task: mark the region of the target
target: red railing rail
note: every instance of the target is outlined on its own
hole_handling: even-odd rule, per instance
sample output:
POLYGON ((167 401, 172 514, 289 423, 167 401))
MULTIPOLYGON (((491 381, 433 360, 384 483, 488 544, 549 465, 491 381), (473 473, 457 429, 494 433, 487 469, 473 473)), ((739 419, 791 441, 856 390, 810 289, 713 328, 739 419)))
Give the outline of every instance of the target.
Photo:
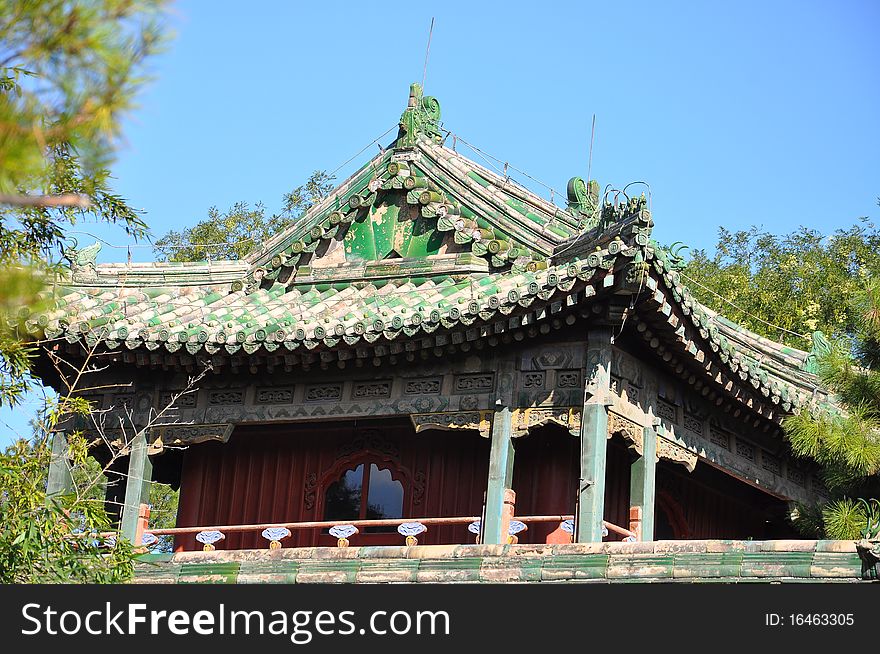
MULTIPOLYGON (((272 528, 303 529, 317 529, 330 528, 341 524, 352 525, 359 528, 365 527, 397 526, 405 523, 418 522, 428 526, 432 525, 439 526, 445 525, 468 524, 481 519, 479 515, 466 517, 437 517, 382 519, 371 519, 344 521, 322 521, 228 525, 181 527, 161 529, 146 529, 144 532, 159 536, 194 534, 204 531, 218 531, 224 533, 259 531, 272 528)), ((559 522, 573 519, 573 515, 544 515, 542 516, 514 516, 514 519, 524 523, 559 522)), ((626 537, 636 537, 634 532, 609 522, 602 521, 608 531, 626 537)))

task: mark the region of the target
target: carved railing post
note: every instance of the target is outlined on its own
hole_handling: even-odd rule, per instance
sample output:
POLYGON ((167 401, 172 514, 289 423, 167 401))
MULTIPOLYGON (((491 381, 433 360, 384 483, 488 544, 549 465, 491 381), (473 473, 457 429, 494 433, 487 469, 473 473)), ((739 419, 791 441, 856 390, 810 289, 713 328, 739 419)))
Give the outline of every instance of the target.
POLYGON ((589 330, 587 337, 587 363, 585 397, 582 414, 580 434, 580 476, 579 480, 576 522, 576 542, 600 542, 602 538, 605 486, 606 447, 608 424, 608 407, 610 388, 610 371, 612 355, 611 327, 596 327, 589 330))

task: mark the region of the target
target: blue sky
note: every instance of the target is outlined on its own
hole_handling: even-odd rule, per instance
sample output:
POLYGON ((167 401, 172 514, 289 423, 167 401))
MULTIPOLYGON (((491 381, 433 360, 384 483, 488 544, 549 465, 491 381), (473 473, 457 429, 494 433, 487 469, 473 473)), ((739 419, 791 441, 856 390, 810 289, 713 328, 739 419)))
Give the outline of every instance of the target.
MULTIPOLYGON (((591 174, 603 185, 645 180, 651 187, 656 238, 711 249, 720 226, 743 230, 754 224, 781 233, 802 225, 828 232, 868 215, 877 219, 880 190, 880 2, 836 1, 704 3, 690 2, 454 2, 410 4, 359 2, 177 2, 170 21, 175 35, 166 52, 154 61, 155 81, 140 94, 140 108, 128 117, 114 170, 117 191, 141 209, 155 236, 197 223, 212 205, 223 209, 240 200, 280 209, 281 196, 318 169, 333 170, 396 123, 406 103, 409 84, 422 78, 428 27, 435 17, 425 92, 440 99, 444 128, 563 193, 570 176, 586 177, 592 115, 597 114, 591 174)), ((0 445, 25 427, 33 402, 14 412, 0 410, 0 445)), ((128 244, 120 230, 87 223, 78 227, 118 245, 128 244)), ((126 249, 104 247, 98 261, 125 261, 126 249)), ((375 144, 336 175, 341 180, 377 150, 375 144)), ((133 247, 132 260, 149 261, 154 257, 149 247, 133 247)), ((548 197, 549 191, 516 174, 512 176, 548 197)), ((484 163, 462 146, 459 151, 484 163)), ((81 244, 95 240, 77 234, 81 244)))

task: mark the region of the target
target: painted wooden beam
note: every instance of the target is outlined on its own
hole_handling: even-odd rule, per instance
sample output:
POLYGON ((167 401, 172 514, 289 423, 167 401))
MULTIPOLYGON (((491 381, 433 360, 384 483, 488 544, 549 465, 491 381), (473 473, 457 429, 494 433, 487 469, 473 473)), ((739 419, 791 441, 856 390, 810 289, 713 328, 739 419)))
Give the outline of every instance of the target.
POLYGON ((511 411, 508 405, 497 406, 493 418, 489 462, 488 483, 486 496, 485 519, 483 527, 483 542, 487 544, 503 544, 507 542, 506 524, 509 524, 509 518, 505 521, 505 497, 512 484, 514 459, 514 447, 511 435, 511 411))
POLYGON ((73 490, 73 482, 67 458, 67 449, 68 445, 65 432, 54 432, 52 439, 52 448, 47 481, 46 496, 47 500, 53 496, 69 493, 73 490))
POLYGON ((611 329, 607 327, 597 327, 589 330, 587 337, 587 361, 585 399, 582 415, 580 438, 580 476, 579 480, 576 522, 576 542, 601 542, 604 510, 606 451, 608 420, 608 404, 610 400, 610 371, 612 355, 611 329))
POLYGON ((121 534, 133 543, 137 544, 137 537, 141 508, 141 504, 149 504, 150 483, 152 476, 152 463, 148 455, 146 434, 142 430, 134 438, 130 445, 125 495, 121 524, 121 534))
POLYGON ((631 509, 636 509, 639 516, 637 533, 640 541, 652 541, 654 537, 654 523, 656 480, 656 461, 657 435, 653 428, 645 427, 643 435, 643 453, 631 466, 630 489, 630 499, 631 509))

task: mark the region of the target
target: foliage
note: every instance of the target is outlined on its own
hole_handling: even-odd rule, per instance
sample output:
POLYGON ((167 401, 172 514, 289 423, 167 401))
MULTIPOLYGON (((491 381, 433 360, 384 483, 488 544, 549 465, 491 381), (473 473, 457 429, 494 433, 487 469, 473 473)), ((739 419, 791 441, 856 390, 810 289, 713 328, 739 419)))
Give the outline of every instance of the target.
POLYGON ((818 361, 819 376, 827 387, 836 394, 843 411, 835 412, 824 410, 805 411, 786 419, 785 427, 794 452, 814 459, 823 465, 825 482, 834 497, 822 510, 822 521, 825 534, 831 538, 857 539, 866 529, 871 505, 853 498, 857 495, 863 498, 880 497, 880 366, 880 278, 874 278, 867 281, 850 306, 854 320, 854 339, 840 342, 818 361))
MULTIPOLYGON (((129 580, 133 571, 131 545, 123 540, 108 548, 105 540, 96 536, 111 527, 101 502, 84 501, 76 493, 45 499, 45 474, 51 454, 46 440, 28 441, 22 439, 15 442, 0 455, 0 583, 112 583, 129 580)), ((81 450, 72 461, 74 468, 85 465, 87 459, 81 450)))
POLYGON ((809 349, 810 342, 796 334, 808 336, 817 329, 832 337, 854 334, 858 313, 842 299, 855 295, 866 279, 880 275, 880 229, 865 218, 851 227, 838 230, 826 238, 821 232, 803 227, 789 234, 775 235, 754 227, 748 231, 731 232, 721 227, 716 251, 695 250, 683 271, 690 289, 701 302, 732 320, 763 336, 803 349, 809 349))
POLYGON ((228 210, 222 213, 216 206, 209 209, 207 219, 179 232, 172 230, 155 243, 154 248, 160 260, 176 262, 215 260, 235 260, 244 258, 264 241, 290 226, 307 210, 326 196, 332 188, 333 178, 324 171, 314 171, 305 184, 284 195, 281 213, 267 216, 265 206, 260 202, 252 208, 247 202, 237 202, 228 210))
POLYGON ((138 213, 110 189, 108 168, 118 137, 122 113, 132 108, 136 93, 143 84, 146 61, 160 48, 160 22, 163 0, 49 0, 42 2, 11 0, 0 4, 0 162, 0 276, 11 282, 0 287, 0 403, 14 404, 28 388, 27 370, 34 351, 19 338, 21 320, 41 302, 40 288, 57 272, 63 250, 71 244, 63 230, 80 220, 90 219, 118 224, 134 237, 145 236, 146 228, 138 213))
MULTIPOLYGON (((64 251, 77 244, 64 231, 79 220, 92 220, 116 224, 135 237, 146 236, 146 227, 137 212, 110 189, 108 168, 119 140, 122 116, 134 106, 135 96, 146 80, 146 64, 159 49, 164 0, 5 0, 0 6, 0 267, 0 404, 14 405, 28 389, 31 360, 36 350, 27 335, 26 320, 50 300, 51 283, 60 271, 64 251)), ((68 447, 76 493, 46 499, 45 491, 49 436, 64 417, 89 415, 88 403, 68 395, 52 406, 33 441, 18 440, 0 456, 0 582, 110 582, 126 580, 132 572, 131 545, 122 542, 110 548, 91 535, 111 527, 100 497, 100 473, 88 457, 89 446, 79 433, 70 434, 68 447)))

